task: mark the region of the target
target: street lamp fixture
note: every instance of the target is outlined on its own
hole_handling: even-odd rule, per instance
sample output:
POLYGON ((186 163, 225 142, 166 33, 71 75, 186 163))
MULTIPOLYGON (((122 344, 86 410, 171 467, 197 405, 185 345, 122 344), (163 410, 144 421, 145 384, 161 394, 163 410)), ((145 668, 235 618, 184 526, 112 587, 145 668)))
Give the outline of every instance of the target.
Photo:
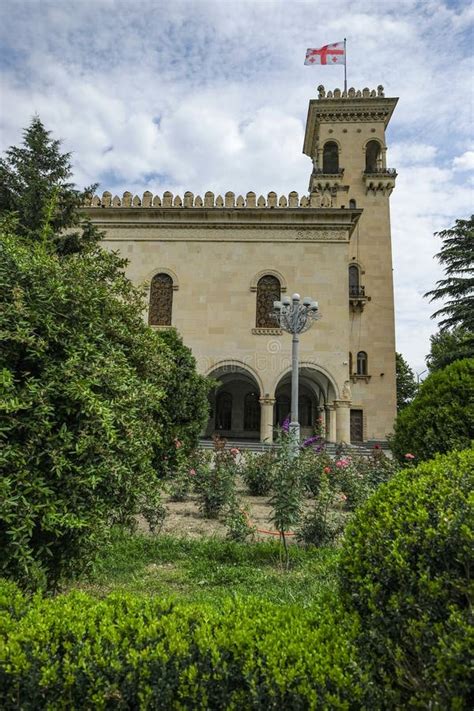
POLYGON ((274 317, 283 330, 292 334, 292 374, 291 397, 291 419, 289 430, 293 440, 293 452, 295 457, 299 447, 300 433, 300 425, 298 419, 298 397, 299 375, 299 335, 309 329, 314 321, 320 318, 318 302, 307 296, 301 300, 300 294, 294 293, 291 298, 287 296, 280 301, 274 301, 274 317))

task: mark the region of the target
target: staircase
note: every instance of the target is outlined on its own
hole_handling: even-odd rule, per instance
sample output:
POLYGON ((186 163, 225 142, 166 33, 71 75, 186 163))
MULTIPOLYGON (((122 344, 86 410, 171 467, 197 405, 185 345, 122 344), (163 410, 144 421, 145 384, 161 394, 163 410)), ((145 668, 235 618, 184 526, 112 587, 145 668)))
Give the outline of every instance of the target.
MULTIPOLYGON (((387 456, 391 458, 392 454, 386 442, 369 442, 358 444, 344 444, 341 451, 341 446, 333 443, 325 443, 325 452, 330 456, 334 458, 341 455, 348 455, 352 452, 361 456, 369 456, 373 453, 374 445, 377 445, 383 452, 387 456)), ((230 438, 226 440, 226 449, 235 448, 241 451, 264 452, 280 446, 276 443, 270 444, 263 443, 257 440, 248 440, 232 439, 230 438)), ((206 449, 213 449, 213 440, 201 438, 199 442, 199 447, 206 449)))

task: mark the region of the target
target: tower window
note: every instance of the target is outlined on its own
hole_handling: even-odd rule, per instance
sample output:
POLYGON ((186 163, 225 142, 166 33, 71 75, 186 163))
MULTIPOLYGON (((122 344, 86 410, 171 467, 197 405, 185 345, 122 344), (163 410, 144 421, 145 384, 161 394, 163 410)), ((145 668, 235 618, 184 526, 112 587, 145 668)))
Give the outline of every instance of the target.
POLYGON ((167 326, 171 325, 172 313, 173 287, 173 280, 168 274, 160 273, 154 276, 151 282, 150 292, 149 315, 149 325, 162 325, 167 326))
POLYGON ((378 171, 382 168, 381 155, 381 149, 380 144, 377 140, 372 140, 367 143, 366 149, 366 164, 365 171, 369 173, 374 173, 378 171))
POLYGON ((349 296, 354 297, 358 297, 360 294, 360 274, 358 266, 354 265, 349 265, 349 296))
POLYGON ((323 151, 323 173, 339 173, 339 152, 338 147, 336 143, 332 141, 325 143, 323 151))
POLYGON ((368 375, 368 364, 367 353, 363 351, 359 351, 357 355, 357 375, 364 376, 368 375))
POLYGON ((251 431, 258 431, 260 428, 260 413, 261 411, 259 399, 259 395, 255 392, 250 392, 245 396, 244 403, 244 430, 251 431))
POLYGON ((355 199, 351 199, 350 201, 349 199, 349 208, 352 209, 356 209, 357 205, 356 206, 356 201, 355 199))
POLYGON ((265 275, 259 279, 257 286, 256 313, 256 328, 274 328, 276 324, 271 315, 273 311, 273 302, 280 300, 281 294, 281 286, 278 278, 272 275, 265 275))

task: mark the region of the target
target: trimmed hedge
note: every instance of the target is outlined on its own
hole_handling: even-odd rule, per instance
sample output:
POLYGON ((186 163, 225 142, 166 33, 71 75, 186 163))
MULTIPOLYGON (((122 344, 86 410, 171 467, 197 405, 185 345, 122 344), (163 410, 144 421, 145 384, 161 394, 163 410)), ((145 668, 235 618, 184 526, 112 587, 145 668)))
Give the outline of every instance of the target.
POLYGON ((340 585, 344 604, 359 615, 361 633, 358 641, 361 654, 372 667, 372 679, 379 690, 382 708, 420 708, 461 710, 474 707, 474 679, 470 662, 474 645, 474 630, 472 614, 474 587, 471 575, 474 568, 474 450, 466 450, 439 457, 414 469, 404 471, 378 490, 365 506, 358 511, 346 532, 346 540, 340 561, 340 585))
POLYGON ((363 690, 363 678, 356 661, 353 642, 356 632, 354 618, 343 614, 337 602, 332 601, 322 608, 303 610, 297 606, 284 608, 257 600, 251 601, 227 600, 220 610, 204 605, 187 605, 117 594, 100 601, 78 591, 52 599, 34 598, 26 608, 11 587, 4 594, 0 587, 0 640, 2 668, 0 679, 0 704, 3 709, 85 708, 104 709, 261 709, 348 709, 360 706, 363 690))

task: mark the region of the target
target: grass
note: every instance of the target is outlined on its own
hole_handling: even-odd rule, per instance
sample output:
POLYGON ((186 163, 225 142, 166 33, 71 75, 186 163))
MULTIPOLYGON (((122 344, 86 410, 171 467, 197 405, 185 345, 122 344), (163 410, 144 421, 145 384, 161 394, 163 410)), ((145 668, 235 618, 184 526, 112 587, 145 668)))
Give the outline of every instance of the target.
POLYGON ((149 595, 157 595, 196 602, 203 601, 218 604, 225 596, 256 597, 280 604, 296 604, 306 607, 335 589, 337 550, 328 548, 303 548, 292 546, 290 553, 291 566, 289 571, 283 570, 279 562, 279 544, 273 541, 243 544, 212 538, 195 540, 180 538, 133 534, 116 529, 111 542, 103 552, 93 572, 74 586, 100 596, 117 590, 149 595))

